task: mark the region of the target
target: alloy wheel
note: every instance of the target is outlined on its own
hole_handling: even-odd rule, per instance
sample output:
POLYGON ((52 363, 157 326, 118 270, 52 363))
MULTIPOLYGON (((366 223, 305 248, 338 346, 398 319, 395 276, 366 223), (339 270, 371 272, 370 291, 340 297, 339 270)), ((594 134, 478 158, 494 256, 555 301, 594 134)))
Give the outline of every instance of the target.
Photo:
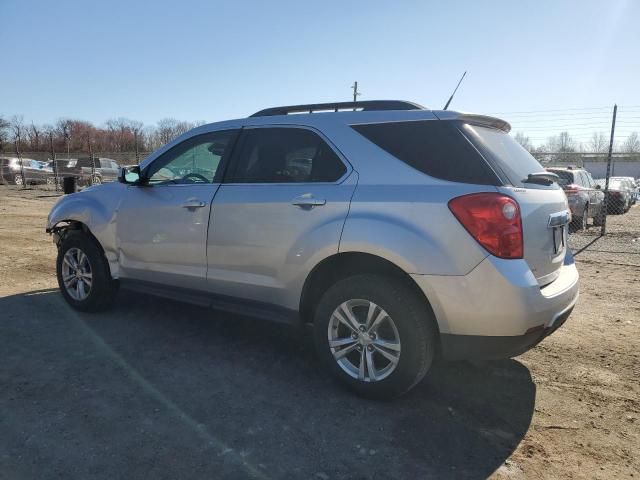
POLYGON ((69 249, 64 255, 62 265, 62 277, 66 291, 75 301, 84 301, 89 295, 91 291, 93 278, 92 277, 92 269, 87 255, 81 249, 73 247, 69 249))
POLYGON ((328 341, 331 352, 335 360, 343 371, 353 378, 366 382, 375 382, 385 379, 394 371, 398 364, 401 352, 401 346, 399 334, 395 324, 386 311, 376 304, 368 300, 360 299, 351 299, 340 304, 334 311, 331 316, 328 327, 328 341))

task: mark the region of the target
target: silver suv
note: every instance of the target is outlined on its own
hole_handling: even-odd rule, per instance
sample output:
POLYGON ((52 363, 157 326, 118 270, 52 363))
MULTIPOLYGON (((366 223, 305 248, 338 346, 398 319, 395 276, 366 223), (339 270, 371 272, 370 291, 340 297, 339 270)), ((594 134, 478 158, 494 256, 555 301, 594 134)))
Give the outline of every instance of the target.
POLYGON ((64 299, 77 310, 94 311, 111 307, 119 287, 291 324, 312 323, 318 355, 338 379, 365 397, 394 397, 407 391, 423 378, 437 355, 449 359, 513 357, 531 348, 566 321, 578 297, 578 274, 566 242, 570 211, 556 175, 548 172, 508 135, 509 124, 492 117, 426 109, 412 103, 393 100, 270 108, 243 119, 205 125, 188 132, 146 158, 139 166, 123 168, 117 183, 95 186, 62 198, 50 212, 47 227, 58 247, 57 276, 64 299))

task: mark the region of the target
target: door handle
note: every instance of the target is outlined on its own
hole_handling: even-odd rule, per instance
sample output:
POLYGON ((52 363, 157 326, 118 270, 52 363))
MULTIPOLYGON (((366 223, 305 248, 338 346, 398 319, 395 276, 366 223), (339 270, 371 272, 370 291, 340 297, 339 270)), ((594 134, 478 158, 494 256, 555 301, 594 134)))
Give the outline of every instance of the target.
POLYGON ((308 193, 309 194, 304 194, 294 198, 291 202, 292 205, 300 207, 305 208, 305 207, 310 208, 317 206, 321 206, 326 204, 326 199, 319 199, 315 198, 312 194, 308 193))
POLYGON ((207 205, 203 202, 197 199, 188 199, 188 200, 184 202, 181 206, 184 208, 192 209, 205 207, 203 206, 207 205))

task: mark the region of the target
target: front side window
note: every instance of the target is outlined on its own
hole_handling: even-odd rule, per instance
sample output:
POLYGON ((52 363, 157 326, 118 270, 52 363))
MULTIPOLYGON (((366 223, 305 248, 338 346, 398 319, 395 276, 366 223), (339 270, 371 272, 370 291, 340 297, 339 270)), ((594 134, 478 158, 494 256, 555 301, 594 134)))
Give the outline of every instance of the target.
POLYGON ((213 182, 223 157, 230 149, 237 131, 232 130, 213 132, 193 137, 177 145, 154 161, 144 173, 149 185, 168 184, 180 184, 209 183, 213 182))
POLYGON ((232 183, 289 183, 334 182, 341 178, 346 171, 346 167, 334 152, 319 135, 307 129, 295 128, 258 128, 246 130, 241 140, 239 154, 234 160, 229 173, 225 181, 232 183))

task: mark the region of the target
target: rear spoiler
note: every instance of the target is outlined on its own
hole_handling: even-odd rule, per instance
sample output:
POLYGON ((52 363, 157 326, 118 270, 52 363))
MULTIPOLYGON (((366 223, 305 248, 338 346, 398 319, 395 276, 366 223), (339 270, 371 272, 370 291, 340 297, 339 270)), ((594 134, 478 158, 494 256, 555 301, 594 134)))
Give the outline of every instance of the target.
POLYGON ((432 113, 442 120, 458 120, 469 124, 493 128, 501 130, 508 134, 511 130, 511 125, 507 122, 498 118, 484 115, 451 112, 447 111, 433 111, 432 113))

